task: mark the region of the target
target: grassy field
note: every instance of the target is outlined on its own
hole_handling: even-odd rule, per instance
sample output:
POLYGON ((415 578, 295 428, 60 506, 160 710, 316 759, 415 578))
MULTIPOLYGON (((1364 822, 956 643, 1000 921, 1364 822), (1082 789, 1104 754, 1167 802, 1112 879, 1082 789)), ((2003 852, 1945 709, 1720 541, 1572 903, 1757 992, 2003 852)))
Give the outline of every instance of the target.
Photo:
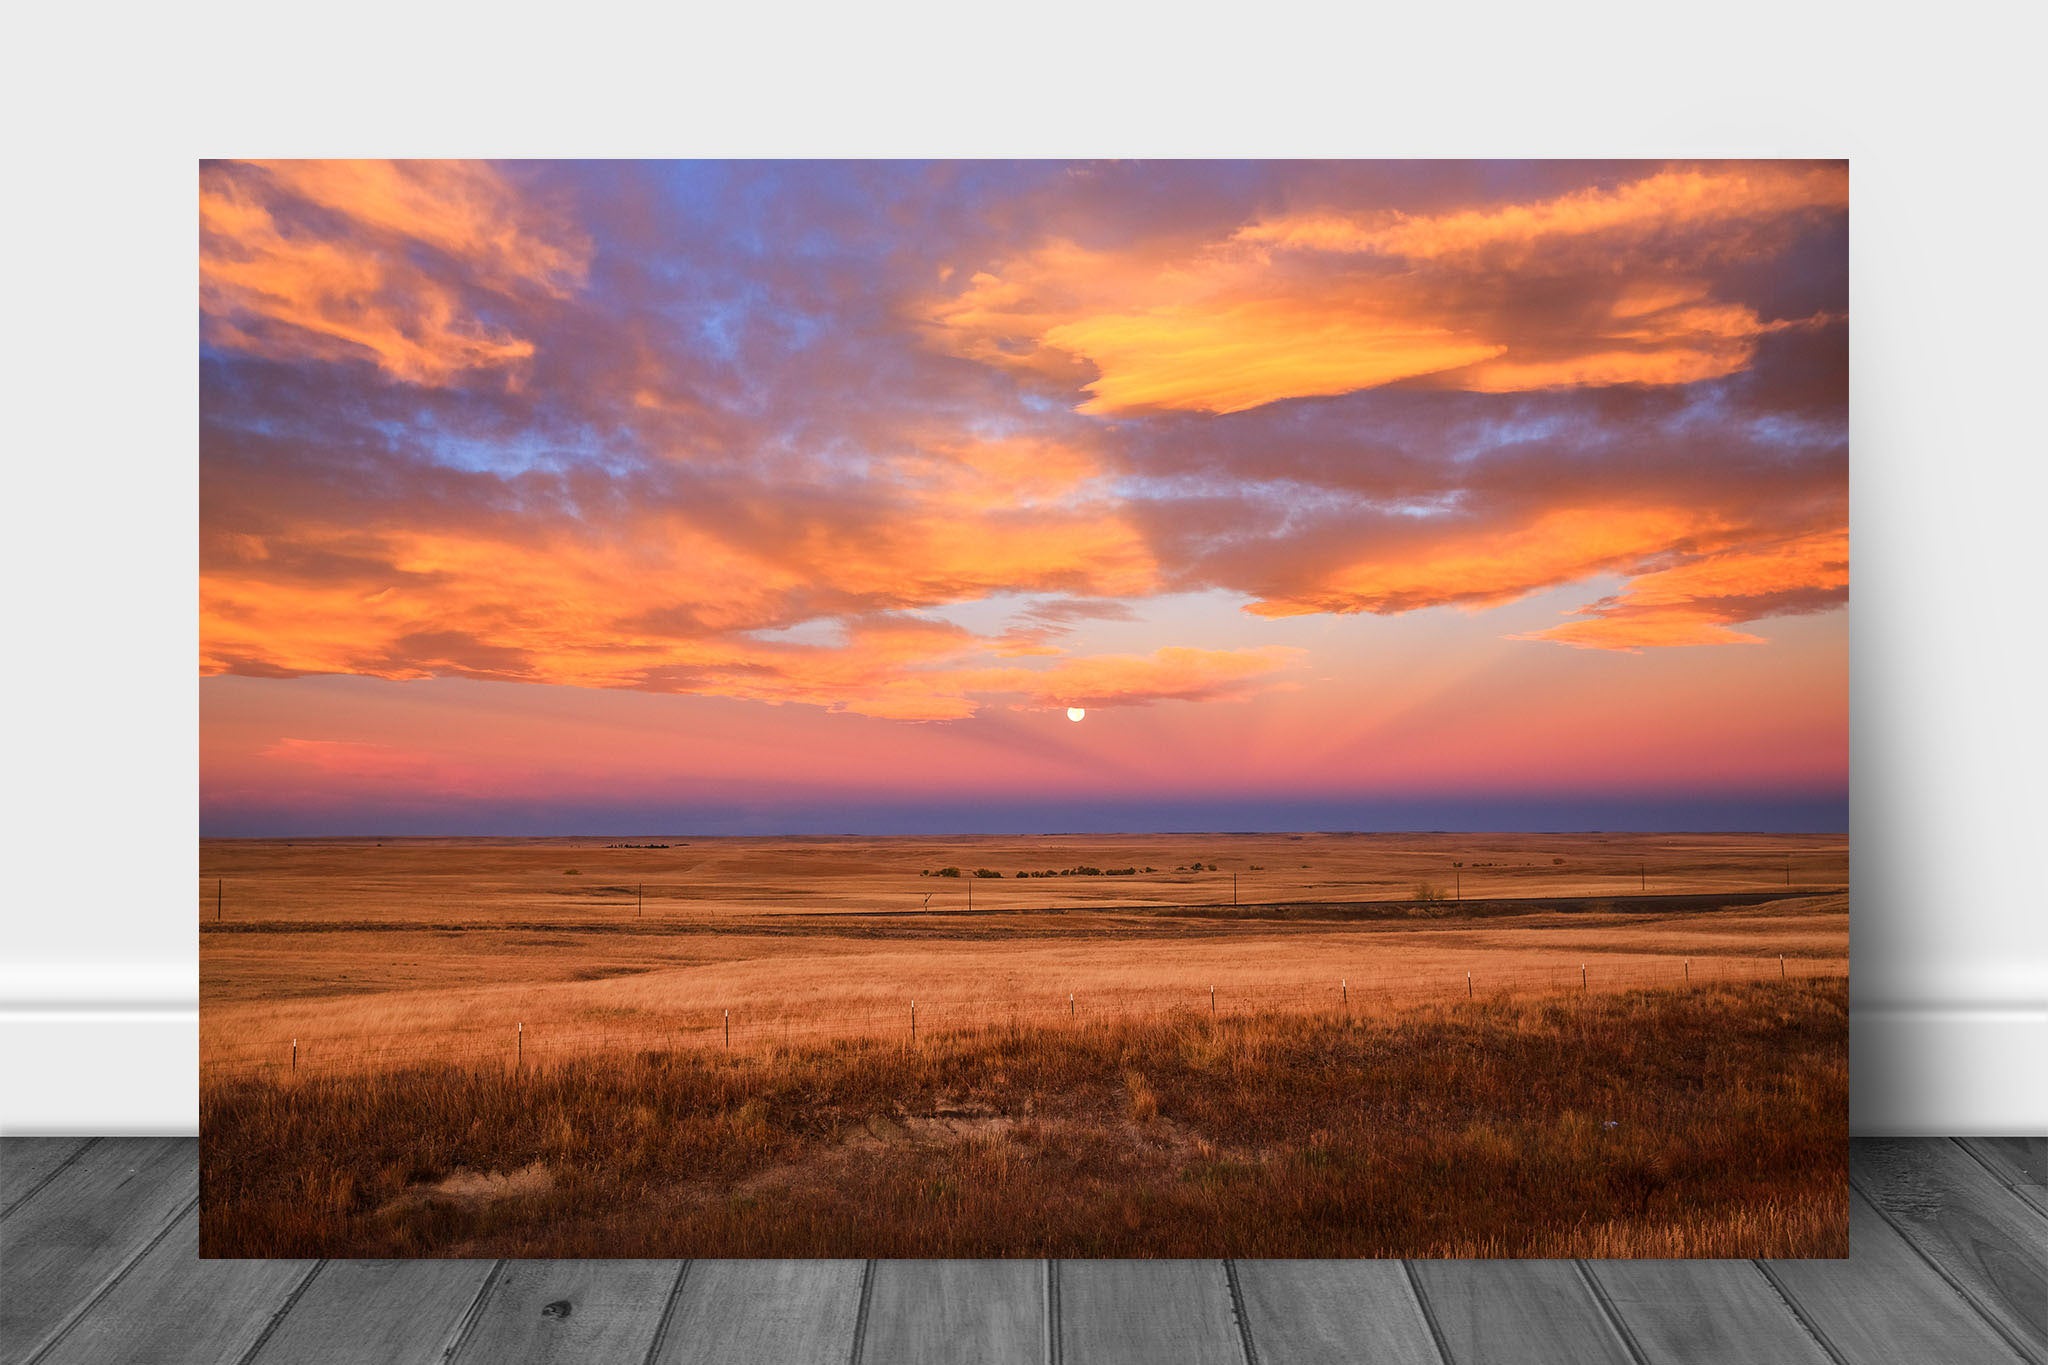
POLYGON ((202 1054, 208 1073, 291 1067, 304 1071, 375 1070, 426 1057, 546 1063, 595 1051, 684 1046, 748 1048, 847 1037, 906 1038, 914 1016, 925 1032, 978 1025, 1132 1018, 1192 1007, 1216 1013, 1371 1011, 1467 995, 1532 994, 1838 973, 1846 968, 1846 897, 1819 895, 1746 902, 1588 902, 1569 909, 1427 904, 1390 907, 1368 919, 1316 917, 1304 906, 1226 916, 1166 910, 1114 915, 1007 916, 993 928, 964 918, 760 930, 678 924, 539 928, 227 930, 204 935, 202 1054))
POLYGON ((320 1072, 381 1069, 421 1057, 546 1060, 642 1046, 757 1045, 908 1035, 913 1003, 924 1028, 1143 1016, 1215 1002, 1219 1013, 1397 1006, 1465 994, 1533 993, 1837 972, 1846 969, 1847 911, 1840 840, 1754 836, 1202 836, 1070 840, 722 840, 618 849, 597 841, 208 841, 201 850, 221 911, 201 914, 202 1057, 209 1074, 291 1067, 320 1072), (1020 863, 1026 850, 1059 867, 1203 867, 1204 871, 998 880, 930 876, 932 869, 1020 863), (1423 865, 1441 865, 1471 882, 1417 880, 1423 865), (1464 899, 1417 899, 1418 884, 1464 899), (1230 905, 1230 867, 1238 867, 1239 906, 1230 905), (1273 899, 1277 878, 1297 899, 1273 899))
POLYGON ((808 915, 967 909, 1085 908, 1211 904, 1252 903, 1411 899, 1424 886, 1445 897, 1591 897, 1654 893, 1843 889, 1848 875, 1847 839, 1837 835, 1703 834, 1202 834, 948 837, 944 838, 670 838, 201 840, 198 915, 201 922, 260 922, 586 922, 653 916, 743 926, 808 915), (1088 867, 1135 871, 1130 875, 1015 876, 1088 867), (961 877, 932 876, 949 866, 961 877))
POLYGON ((208 841, 201 846, 202 1140, 209 1255, 455 1255, 1803 1255, 1841 1246, 1848 904, 1842 840, 1756 836, 1197 836, 1029 840, 208 841))
POLYGON ((1348 1020, 1336 1014, 1258 1013, 1215 1019, 1190 1009, 1155 1018, 968 1029, 898 1044, 868 1040, 747 1052, 693 1049, 584 1056, 544 1068, 424 1066, 374 1073, 216 1079, 202 1086, 203 1249, 210 1256, 1573 1256, 1730 1257, 1846 1255, 1846 981, 1832 978, 1419 1005, 1348 1020))

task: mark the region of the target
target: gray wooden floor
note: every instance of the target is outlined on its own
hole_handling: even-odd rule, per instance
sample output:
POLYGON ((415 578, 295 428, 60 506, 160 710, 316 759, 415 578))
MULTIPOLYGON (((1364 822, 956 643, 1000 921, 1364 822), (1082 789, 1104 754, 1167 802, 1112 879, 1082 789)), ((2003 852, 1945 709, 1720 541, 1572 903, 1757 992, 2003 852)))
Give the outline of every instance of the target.
POLYGON ((1853 1149, 1852 1258, 1845 1261, 1436 1262, 374 1261, 200 1261, 196 1254, 196 1146, 192 1139, 0 1139, 0 1362, 376 1365, 570 1361, 665 1365, 1040 1364, 1277 1365, 1370 1362, 1660 1365, 1665 1361, 1751 1364, 2048 1362, 2048 1139, 1859 1140, 1853 1149))

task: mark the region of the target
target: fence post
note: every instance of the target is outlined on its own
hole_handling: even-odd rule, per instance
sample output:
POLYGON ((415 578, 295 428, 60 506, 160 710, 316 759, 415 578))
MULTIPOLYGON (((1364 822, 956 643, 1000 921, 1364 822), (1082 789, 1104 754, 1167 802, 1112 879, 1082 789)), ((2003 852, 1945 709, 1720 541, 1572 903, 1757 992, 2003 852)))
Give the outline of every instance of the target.
POLYGON ((1345 1010, 1348 1014, 1348 979, 1344 979, 1340 981, 1340 998, 1345 1010))
POLYGON ((1688 958, 1684 963, 1684 969, 1685 983, 1689 988, 1690 980, 1690 962, 1688 958))
POLYGON ((1784 955, 1780 954, 1778 958, 1781 971, 1781 981, 1786 979, 1786 971, 1784 955))
POLYGON ((1581 972, 1582 980, 1582 991, 1587 990, 1587 972, 1586 965, 1582 964, 1581 972))
POLYGON ((295 1075, 298 1050, 298 1040, 293 1037, 291 1045, 291 1070, 295 1075))
POLYGON ((730 1012, 728 1007, 723 1010, 724 1046, 728 1051, 730 1047, 730 1012))
POLYGON ((916 1036, 916 1005, 914 1000, 910 1002, 910 1037, 914 1043, 916 1036))
POLYGON ((1469 970, 1467 973, 1468 999, 1473 998, 1473 981, 1472 974, 1469 970))
POLYGON ((523 1021, 516 1024, 515 1043, 515 1062, 517 1068, 523 1069, 523 1021))
POLYGON ((1069 1002, 1070 1010, 1070 1019, 1075 1017, 1075 999, 1074 994, 1070 992, 1069 1002))
POLYGON ((1215 1016, 1215 988, 1212 984, 1209 990, 1210 1001, 1212 1020, 1215 1016))

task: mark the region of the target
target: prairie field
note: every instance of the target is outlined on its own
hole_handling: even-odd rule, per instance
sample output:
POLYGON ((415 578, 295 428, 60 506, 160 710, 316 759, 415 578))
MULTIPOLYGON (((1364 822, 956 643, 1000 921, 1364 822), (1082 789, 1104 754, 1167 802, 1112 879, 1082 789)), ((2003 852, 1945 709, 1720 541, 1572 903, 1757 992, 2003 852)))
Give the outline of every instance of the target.
POLYGON ((973 839, 664 839, 203 841, 201 850, 202 1118, 208 1255, 1213 1255, 1744 1255, 1836 1254, 1845 1227, 1847 871, 1843 838, 1771 835, 1201 835, 973 839))
POLYGON ((202 1089, 202 1245, 207 1256, 1240 1256, 1711 1257, 1847 1255, 1847 983, 1830 978, 1417 1006, 1365 1020, 1281 1012, 1214 1019, 1196 1011, 1074 1025, 989 1026, 907 1044, 868 1039, 739 1053, 699 1050, 590 1055, 538 1070, 421 1065, 385 1073, 212 1081, 202 1089))

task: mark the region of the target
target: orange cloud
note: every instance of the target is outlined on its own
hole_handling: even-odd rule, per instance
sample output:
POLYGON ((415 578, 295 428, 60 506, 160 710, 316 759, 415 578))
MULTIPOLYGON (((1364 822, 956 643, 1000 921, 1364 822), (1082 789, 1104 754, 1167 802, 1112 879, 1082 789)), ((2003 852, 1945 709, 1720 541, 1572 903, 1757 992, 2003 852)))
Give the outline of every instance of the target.
POLYGON ((1845 601, 1848 589, 1848 546, 1846 529, 1834 528, 1770 543, 1744 545, 1685 558, 1682 562, 1635 577, 1621 594, 1579 610, 1580 619, 1514 638, 1545 640, 1585 648, 1637 651, 1650 647, 1763 642, 1761 637, 1733 629, 1733 625, 1765 616, 1828 609, 1845 601))
POLYGON ((387 745, 361 742, 283 737, 258 752, 260 758, 302 766, 327 774, 345 777, 416 777, 431 767, 431 763, 419 754, 387 745))
MULTIPOLYGON (((1763 317, 1753 299, 1834 300, 1805 282, 1806 254, 1788 255, 1771 279, 1748 264, 1845 211, 1841 166, 1779 165, 1663 169, 1565 195, 1422 215, 1354 204, 1256 216, 1248 203, 1150 239, 1109 247, 1109 231, 1021 240, 982 272, 929 268, 951 242, 918 242, 914 279, 866 256, 835 265, 806 203, 804 249, 763 251, 766 234, 662 216, 663 193, 603 226, 608 271, 593 272, 589 235, 553 207, 542 171, 440 163, 292 162, 203 168, 201 317, 209 347, 202 574, 202 672, 475 678, 711 695, 911 720, 959 719, 985 709, 1232 699, 1290 685, 1288 650, 1181 650, 1074 657, 1068 624, 1161 592, 1234 591, 1261 617, 1488 607, 1596 576, 1627 579, 1624 590, 1526 638, 1601 650, 1754 641, 1742 623, 1837 604, 1847 590, 1829 315, 1763 317), (982 635, 944 619, 948 608, 1008 594, 1051 599, 982 635), (1793 361, 1703 394, 1661 392, 1750 368, 1760 352, 1793 361), (1230 420, 1088 421, 1063 409, 1091 414, 1242 413, 1230 420), (1256 414, 1276 401, 1390 387, 1405 391, 1256 414), (232 383, 241 355, 301 365, 286 383, 268 365, 232 383)), ((304 749, 271 756, 304 766, 384 760, 304 749)), ((849 226, 848 242, 916 228, 849 226)), ((1073 220, 1028 212, 986 224, 1073 220)))
POLYGON ((1162 305, 1145 311, 1085 317, 1047 329, 1045 344, 1092 361, 1101 374, 1085 386, 1091 397, 1079 407, 1082 412, 1104 414, 1175 408, 1228 413, 1289 397, 1337 394, 1468 366, 1501 354, 1504 346, 1425 324, 1424 319, 1303 304, 1303 300, 1242 298, 1162 305))
POLYGON ((275 189, 344 216, 360 229, 430 245, 476 274, 510 284, 537 284, 560 297, 584 278, 591 246, 580 232, 534 208, 502 175, 485 163, 444 161, 297 161, 260 162, 275 189))
POLYGON ((1658 172, 1614 188, 1436 216, 1322 211, 1260 220, 1199 248, 1093 250, 1055 239, 970 278, 964 288, 927 306, 935 344, 955 353, 1086 393, 1078 410, 1103 416, 1174 410, 1233 413, 1290 398, 1330 396, 1407 381, 1487 392, 1618 384, 1674 385, 1731 374, 1749 365, 1759 337, 1802 322, 1763 319, 1747 305, 1712 298, 1699 275, 1712 262, 1774 249, 1794 223, 1846 210, 1846 170, 1840 166, 1770 165, 1658 172))
POLYGON ((1508 527, 1486 526, 1413 544, 1388 546, 1384 552, 1345 565, 1310 588, 1267 596, 1246 608, 1254 614, 1277 617, 1321 612, 1386 614, 1447 605, 1485 607, 1511 601, 1552 586, 1612 571, 1628 572, 1677 545, 1716 541, 1736 529, 1680 507, 1608 505, 1544 510, 1522 524, 1508 527))
POLYGON ((1664 170, 1614 187, 1584 189, 1548 200, 1425 216, 1392 211, 1364 215, 1318 212, 1263 219, 1238 231, 1234 240, 1285 249, 1369 253, 1426 261, 1506 249, 1526 265, 1545 244, 1601 239, 1606 246, 1710 228, 1718 230, 1687 245, 1687 255, 1748 255, 1760 247, 1755 235, 1742 229, 1795 215, 1846 210, 1849 178, 1844 164, 1767 163, 1664 170))
POLYGON ((597 531, 573 517, 528 523, 377 528, 306 520, 266 537, 243 533, 208 538, 201 575, 202 672, 280 675, 347 673, 401 679, 445 676, 710 694, 908 719, 952 719, 975 713, 978 692, 1029 690, 1037 674, 989 674, 985 658, 1063 651, 1009 634, 986 639, 916 612, 1002 593, 1047 593, 1101 600, 1156 591, 1160 573, 1141 535, 1095 487, 1098 466, 1085 453, 1050 442, 953 442, 876 463, 871 483, 894 494, 866 506, 750 504, 729 524, 702 524, 677 511, 649 510, 597 531), (806 621, 837 626, 837 642, 788 639, 781 631, 806 621), (771 530, 751 531, 746 523, 765 517, 771 530))
POLYGON ((1828 609, 1846 600, 1848 584, 1847 536, 1834 509, 1821 509, 1822 529, 1787 534, 1723 513, 1679 506, 1615 504, 1544 510, 1517 525, 1478 528, 1414 545, 1390 545, 1381 553, 1345 565, 1308 586, 1274 591, 1245 607, 1252 614, 1274 617, 1319 613, 1396 613, 1441 606, 1484 608, 1520 599, 1541 590, 1603 574, 1629 575, 1625 591, 1579 610, 1571 622, 1510 638, 1631 652, 1666 646, 1762 643, 1762 638, 1733 627, 1765 617, 1828 609))
POLYGON ((1027 705, 1041 709, 1143 705, 1165 700, 1205 701, 1241 700, 1286 684, 1280 675, 1304 658, 1304 650, 1275 646, 1236 650, 1207 650, 1169 646, 1146 656, 1112 655, 1072 658, 1028 677, 1014 677, 1015 690, 1026 692, 1027 705))
POLYGON ((483 164, 427 162, 284 162, 258 166, 210 163, 202 169, 200 194, 201 310, 207 338, 215 346, 280 359, 369 359, 390 377, 421 385, 445 385, 467 371, 506 368, 532 356, 533 340, 479 320, 466 302, 466 288, 499 295, 561 296, 584 276, 591 247, 578 233, 528 206, 497 172, 483 164), (422 247, 439 256, 439 269, 415 258, 422 247))

